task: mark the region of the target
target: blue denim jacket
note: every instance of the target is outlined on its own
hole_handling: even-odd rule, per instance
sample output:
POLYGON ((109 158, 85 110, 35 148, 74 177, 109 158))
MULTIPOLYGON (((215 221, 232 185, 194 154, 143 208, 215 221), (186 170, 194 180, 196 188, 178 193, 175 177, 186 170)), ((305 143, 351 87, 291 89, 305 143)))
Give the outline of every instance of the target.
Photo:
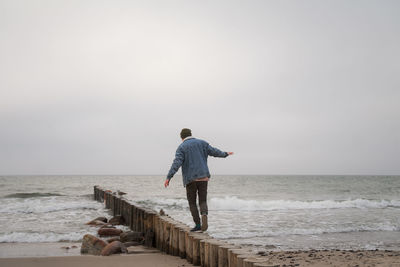
POLYGON ((178 170, 182 166, 183 185, 185 186, 192 181, 196 179, 206 177, 210 177, 210 174, 207 163, 207 156, 222 157, 227 157, 228 153, 220 150, 209 145, 206 141, 198 139, 191 137, 187 137, 183 142, 177 149, 176 153, 175 158, 166 178, 170 180, 178 170))

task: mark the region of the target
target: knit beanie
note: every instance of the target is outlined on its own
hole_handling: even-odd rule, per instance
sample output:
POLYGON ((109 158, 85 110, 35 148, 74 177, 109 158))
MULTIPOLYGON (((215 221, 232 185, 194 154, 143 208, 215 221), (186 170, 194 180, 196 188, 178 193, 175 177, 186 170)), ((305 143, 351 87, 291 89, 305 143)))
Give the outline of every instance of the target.
POLYGON ((182 139, 184 139, 189 136, 192 136, 191 130, 187 128, 183 128, 181 131, 180 135, 182 139))

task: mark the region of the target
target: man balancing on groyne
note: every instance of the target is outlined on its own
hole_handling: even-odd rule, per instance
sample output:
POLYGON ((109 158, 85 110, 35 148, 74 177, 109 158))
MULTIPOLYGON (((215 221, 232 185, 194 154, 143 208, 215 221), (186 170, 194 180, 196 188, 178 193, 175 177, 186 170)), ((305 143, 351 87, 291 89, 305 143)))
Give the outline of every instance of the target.
POLYGON ((180 135, 182 142, 177 149, 175 157, 164 184, 167 188, 171 179, 181 166, 182 168, 183 184, 186 188, 187 197, 190 209, 195 225, 195 227, 190 231, 206 231, 208 227, 207 217, 208 213, 207 200, 207 188, 210 177, 209 169, 207 163, 208 156, 219 157, 225 158, 226 157, 233 154, 233 152, 225 152, 213 147, 203 140, 197 139, 193 137, 190 129, 185 128, 181 130, 180 135), (198 195, 199 197, 199 203, 201 215, 201 222, 196 201, 198 195))

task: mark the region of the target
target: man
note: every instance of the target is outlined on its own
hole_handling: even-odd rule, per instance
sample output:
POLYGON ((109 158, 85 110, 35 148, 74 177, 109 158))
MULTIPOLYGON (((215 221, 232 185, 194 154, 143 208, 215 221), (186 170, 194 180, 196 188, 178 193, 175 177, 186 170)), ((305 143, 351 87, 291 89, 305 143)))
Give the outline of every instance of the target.
POLYGON ((190 209, 195 225, 195 227, 190 231, 206 231, 208 227, 207 217, 208 213, 207 200, 207 190, 208 182, 210 178, 210 174, 207 163, 207 156, 222 157, 224 158, 234 153, 232 152, 224 152, 211 146, 205 141, 192 137, 191 129, 183 128, 180 135, 182 142, 177 149, 175 157, 164 184, 167 188, 171 179, 181 166, 182 168, 183 184, 186 188, 187 197, 190 209), (200 223, 200 218, 196 200, 199 195, 199 204, 202 217, 200 223))

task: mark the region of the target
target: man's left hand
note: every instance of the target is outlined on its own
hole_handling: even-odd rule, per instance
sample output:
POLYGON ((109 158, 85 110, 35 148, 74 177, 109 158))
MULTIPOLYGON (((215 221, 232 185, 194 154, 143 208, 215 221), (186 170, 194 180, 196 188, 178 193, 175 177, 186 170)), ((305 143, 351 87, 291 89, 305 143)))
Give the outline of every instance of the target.
POLYGON ((171 180, 167 179, 166 179, 164 183, 165 188, 167 188, 169 185, 169 181, 171 180))

